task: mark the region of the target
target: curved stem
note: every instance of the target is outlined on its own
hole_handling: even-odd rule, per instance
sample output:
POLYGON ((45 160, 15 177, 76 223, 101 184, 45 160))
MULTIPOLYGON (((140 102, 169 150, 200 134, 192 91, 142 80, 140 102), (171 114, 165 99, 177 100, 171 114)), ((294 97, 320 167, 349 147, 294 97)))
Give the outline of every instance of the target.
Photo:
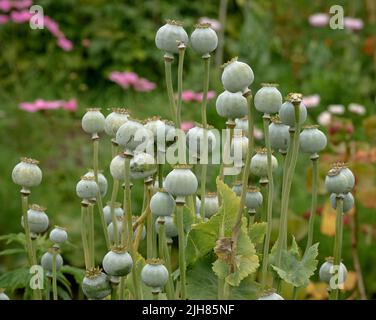
POLYGON ((176 212, 176 216, 178 232, 179 261, 180 279, 180 284, 181 300, 186 300, 186 272, 185 249, 185 237, 183 217, 183 212, 184 204, 178 203, 177 202, 176 212))
POLYGON ((36 258, 33 254, 32 245, 32 239, 31 239, 29 226, 28 219, 28 213, 27 215, 28 207, 28 195, 22 193, 22 190, 21 192, 22 212, 23 216, 23 220, 25 235, 26 241, 25 246, 26 244, 26 250, 30 267, 34 265, 36 265, 36 258))
POLYGON ((179 50, 178 71, 178 92, 177 107, 176 124, 177 128, 181 128, 181 112, 182 100, 183 80, 183 71, 184 61, 185 51, 186 47, 185 47, 184 43, 183 43, 179 45, 179 50))
POLYGON ((82 205, 81 208, 81 233, 83 246, 84 254, 85 266, 86 270, 89 270, 91 268, 89 256, 89 249, 88 242, 87 238, 88 238, 86 227, 87 227, 87 205, 82 205))
POLYGON ((53 296, 53 300, 58 300, 57 289, 57 277, 56 260, 56 249, 52 249, 54 250, 53 252, 52 269, 52 280, 53 296))
POLYGON ((112 222, 113 228, 113 234, 115 246, 119 244, 118 224, 118 221, 115 214, 115 204, 117 197, 119 186, 119 180, 114 180, 113 182, 113 186, 110 203, 110 209, 112 222))
POLYGON ((94 236, 94 214, 93 205, 89 205, 87 213, 88 215, 87 219, 89 227, 89 233, 88 231, 89 239, 89 257, 91 265, 91 267, 94 267, 95 265, 95 255, 94 236))
MULTIPOLYGON (((147 211, 146 224, 147 224, 146 227, 147 235, 146 233, 147 247, 147 259, 150 259, 155 258, 157 257, 153 255, 153 226, 154 228, 153 221, 153 217, 150 210, 147 211)), ((147 203, 151 202, 150 201, 150 192, 148 187, 147 189, 147 203)))
POLYGON ((159 257, 163 260, 166 267, 168 271, 168 281, 166 285, 166 291, 167 299, 169 300, 173 300, 174 298, 174 292, 173 281, 171 273, 171 264, 167 245, 165 231, 165 223, 161 221, 160 223, 159 221, 158 237, 159 251, 159 257))
POLYGON ((173 59, 173 57, 167 56, 165 55, 164 59, 165 63, 165 72, 166 84, 169 101, 171 114, 172 118, 175 122, 175 126, 178 128, 181 128, 176 126, 178 125, 176 106, 175 99, 173 90, 172 79, 171 70, 171 66, 173 59))

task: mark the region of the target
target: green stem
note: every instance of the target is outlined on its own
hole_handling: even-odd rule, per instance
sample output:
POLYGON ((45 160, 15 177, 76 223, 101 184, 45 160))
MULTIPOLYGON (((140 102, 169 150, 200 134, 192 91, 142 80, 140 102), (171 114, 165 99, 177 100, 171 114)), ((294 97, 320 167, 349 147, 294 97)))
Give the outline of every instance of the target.
POLYGON ((49 277, 47 277, 46 290, 46 295, 45 299, 48 300, 50 300, 51 283, 51 278, 49 277))
POLYGON ((87 213, 88 207, 87 209, 87 204, 82 204, 81 209, 81 232, 83 247, 84 253, 85 267, 87 271, 91 268, 89 256, 89 251, 87 229, 86 230, 87 224, 87 213))
POLYGON ((95 255, 94 236, 94 214, 93 205, 89 205, 87 213, 88 215, 89 233, 89 257, 91 265, 91 267, 94 267, 95 265, 95 255))
POLYGON ((178 91, 177 108, 176 123, 176 127, 179 129, 181 126, 181 114, 182 100, 183 80, 183 71, 184 61, 185 51, 186 47, 185 47, 184 43, 183 43, 179 45, 179 50, 178 71, 178 91))
POLYGON ((113 228, 113 234, 115 246, 119 244, 118 229, 118 221, 115 214, 115 204, 117 197, 119 186, 119 180, 114 180, 113 182, 113 186, 110 203, 110 209, 112 222, 113 228))
POLYGON ((161 163, 162 164, 158 164, 158 186, 159 188, 163 188, 163 164, 161 163))
POLYGON ((111 150, 112 160, 118 153, 118 146, 117 142, 113 139, 112 138, 111 145, 111 150))
POLYGON ((318 172, 318 158, 314 157, 316 158, 311 158, 312 170, 312 192, 311 209, 309 221, 308 234, 307 242, 306 246, 305 253, 307 253, 307 250, 311 247, 313 242, 314 226, 315 215, 316 215, 317 204, 318 172))
POLYGON ((175 125, 178 129, 178 121, 177 116, 176 105, 173 88, 172 81, 171 69, 171 65, 173 60, 173 56, 166 55, 164 56, 165 66, 165 72, 166 84, 169 101, 171 114, 172 118, 175 122, 175 125))
POLYGON ((264 133, 266 146, 267 150, 268 178, 267 216, 267 224, 266 235, 264 243, 263 257, 262 268, 262 284, 265 289, 267 278, 269 258, 269 252, 270 240, 272 229, 272 210, 274 194, 274 185, 272 167, 272 153, 269 136, 269 132, 270 116, 265 113, 263 117, 264 129, 264 133))
POLYGON ((298 289, 300 288, 294 286, 293 289, 293 295, 292 299, 295 300, 297 300, 298 293, 298 289))
POLYGON ((159 252, 159 256, 164 262, 169 274, 168 279, 168 281, 166 285, 166 291, 167 299, 169 300, 173 300, 174 298, 174 293, 173 282, 171 272, 171 264, 167 245, 165 233, 165 226, 164 219, 160 221, 159 222, 158 236, 159 252))
POLYGON ((159 300, 159 293, 157 292, 153 292, 152 294, 153 296, 153 300, 159 300))
POLYGON ((180 203, 177 203, 176 214, 178 233, 179 260, 180 280, 181 300, 186 300, 186 271, 185 250, 185 237, 183 217, 183 212, 184 204, 180 203))
POLYGON ((52 280, 53 296, 53 300, 58 300, 57 289, 57 277, 56 260, 56 249, 52 249, 54 250, 53 252, 52 269, 52 280))
MULTIPOLYGON (((146 229, 147 233, 146 237, 147 243, 147 259, 157 258, 153 256, 153 217, 150 210, 148 210, 148 212, 146 220, 146 229)), ((150 200, 149 193, 149 187, 147 190, 147 202, 151 201, 150 200)))

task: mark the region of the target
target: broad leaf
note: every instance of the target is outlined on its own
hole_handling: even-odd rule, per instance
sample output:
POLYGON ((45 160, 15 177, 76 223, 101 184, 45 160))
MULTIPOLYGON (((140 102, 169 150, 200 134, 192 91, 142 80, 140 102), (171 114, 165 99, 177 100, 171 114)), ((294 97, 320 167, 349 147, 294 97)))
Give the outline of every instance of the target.
POLYGON ((249 235, 251 242, 256 245, 263 242, 266 231, 267 223, 265 222, 261 222, 259 223, 255 223, 251 225, 249 235))

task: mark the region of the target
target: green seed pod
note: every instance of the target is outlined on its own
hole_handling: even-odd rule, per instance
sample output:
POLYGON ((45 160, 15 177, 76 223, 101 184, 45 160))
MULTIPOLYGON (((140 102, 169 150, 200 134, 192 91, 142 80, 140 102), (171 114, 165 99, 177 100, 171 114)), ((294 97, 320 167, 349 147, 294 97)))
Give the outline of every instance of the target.
MULTIPOLYGON (((281 122, 288 126, 293 127, 295 126, 295 117, 294 106, 291 101, 287 101, 282 104, 282 105, 279 111, 279 115, 281 122)), ((307 111, 305 105, 301 102, 299 107, 300 113, 300 124, 304 123, 307 117, 307 111)))
POLYGON ((112 176, 115 180, 123 181, 125 178, 125 158, 124 154, 119 154, 113 158, 110 164, 110 172, 112 176))
POLYGON ((115 247, 107 253, 103 259, 102 265, 105 272, 109 275, 118 277, 119 276, 124 276, 128 275, 131 271, 133 266, 133 262, 132 258, 129 254, 124 247, 115 247))
POLYGON ((208 23, 198 24, 195 29, 191 35, 190 40, 193 50, 199 54, 204 58, 210 56, 210 53, 214 51, 217 47, 218 43, 218 38, 216 32, 212 29, 208 23))
POLYGON ((223 71, 221 80, 224 87, 227 90, 234 93, 237 92, 243 92, 253 83, 254 79, 254 74, 250 66, 245 63, 237 61, 237 58, 235 58, 223 65, 223 71))
POLYGON ((347 177, 346 174, 343 174, 341 169, 337 167, 335 167, 330 170, 329 171, 325 179, 325 185, 328 192, 338 194, 343 194, 349 192, 349 182, 347 177))
POLYGON ((307 153, 313 155, 317 155, 317 153, 325 149, 325 148, 327 144, 327 139, 324 133, 318 129, 318 126, 306 126, 300 134, 300 148, 302 152, 307 153))
POLYGON ((83 130, 87 133, 92 134, 96 134, 101 132, 104 130, 105 122, 105 118, 103 114, 101 113, 100 108, 89 108, 91 109, 87 109, 87 111, 84 115, 81 122, 83 130))
POLYGON ((153 175, 157 172, 157 165, 155 160, 153 156, 147 153, 143 152, 140 152, 135 154, 135 156, 131 159, 130 164, 130 168, 131 178, 136 179, 144 179, 153 175))
POLYGON ((290 138, 289 127, 281 122, 278 117, 272 117, 272 122, 269 126, 269 137, 272 150, 273 149, 278 151, 282 153, 286 153, 290 142, 290 138))
POLYGON ((181 23, 177 21, 173 20, 167 20, 165 25, 158 29, 156 34, 155 41, 157 48, 169 54, 174 54, 179 52, 178 47, 179 43, 183 43, 187 45, 189 41, 188 36, 181 23))
POLYGON ((249 187, 246 194, 245 204, 249 214, 253 215, 255 214, 257 209, 262 205, 263 201, 263 197, 258 187, 249 187))
MULTIPOLYGON (((352 209, 354 205, 354 199, 353 195, 349 192, 344 195, 343 202, 343 212, 345 213, 352 209)), ((337 199, 337 194, 332 193, 330 196, 330 203, 332 208, 335 209, 337 208, 337 204, 336 197, 337 199)))
POLYGON ((254 104, 256 109, 261 112, 265 114, 272 114, 276 113, 280 110, 282 103, 282 96, 280 92, 277 88, 278 84, 262 84, 263 87, 256 92, 254 99, 254 104))
POLYGON ((37 186, 41 183, 42 179, 42 171, 38 166, 39 162, 36 160, 28 158, 21 158, 21 162, 17 164, 14 168, 12 172, 12 176, 13 182, 25 188, 29 188, 32 187, 37 186))
POLYGON ((218 198, 217 193, 207 193, 205 199, 205 218, 209 218, 211 217, 218 212, 219 208, 219 202, 218 198))
POLYGON ((158 152, 166 152, 166 146, 168 146, 175 142, 175 132, 176 130, 173 123, 166 121, 162 120, 158 117, 153 117, 146 120, 146 122, 144 126, 146 130, 150 131, 150 135, 154 137, 154 143, 156 144, 158 152))
POLYGON ((68 238, 68 236, 67 232, 64 228, 57 226, 55 226, 53 230, 50 233, 49 237, 50 241, 51 241, 56 244, 60 244, 66 242, 68 238))
POLYGON ((347 193, 348 192, 349 192, 354 188, 355 184, 355 177, 351 170, 343 163, 339 162, 340 163, 335 163, 334 166, 339 168, 342 175, 345 175, 347 179, 348 183, 347 193))
POLYGON ((105 273, 101 272, 100 269, 95 269, 87 271, 82 283, 82 289, 85 295, 88 299, 99 300, 103 299, 111 294, 111 287, 109 282, 108 277, 105 273))
MULTIPOLYGON (((117 224, 118 236, 118 240, 121 241, 122 239, 123 219, 123 217, 118 217, 116 218, 117 224)), ((114 240, 114 231, 113 222, 110 222, 107 227, 107 231, 109 236, 110 241, 113 242, 114 240)), ((146 230, 144 225, 143 228, 141 238, 142 241, 144 239, 146 235, 146 230)), ((141 226, 137 227, 133 234, 133 238, 131 239, 135 239, 137 232, 140 227, 141 226)), ((132 217, 133 223, 136 217, 132 217)))
MULTIPOLYGON (((98 184, 100 192, 102 197, 105 197, 106 194, 108 189, 108 183, 106 177, 100 172, 98 172, 98 184)), ((90 177, 95 177, 94 175, 94 171, 91 169, 83 176, 90 177)))
POLYGON ((114 108, 110 114, 105 118, 105 122, 104 129, 107 135, 111 137, 115 137, 118 130, 128 119, 129 115, 129 111, 123 108, 114 108))
POLYGON ((175 207, 175 203, 174 199, 166 190, 162 189, 161 188, 158 192, 153 195, 150 201, 150 209, 152 214, 157 217, 160 216, 170 216, 173 212, 175 207))
POLYGON ((197 179, 193 172, 190 170, 190 166, 184 165, 178 165, 166 176, 165 183, 165 187, 167 191, 172 195, 177 197, 176 201, 185 201, 184 199, 185 197, 193 194, 197 191, 198 183, 197 179))
POLYGON ((167 283, 169 274, 167 268, 157 259, 147 260, 147 264, 143 268, 141 272, 141 279, 145 285, 151 288, 153 293, 154 292, 156 293, 161 291, 164 285, 167 283))
POLYGON ((76 186, 76 190, 77 196, 81 198, 82 199, 95 199, 99 190, 98 184, 96 182, 94 178, 94 177, 83 176, 76 186))
POLYGON ((258 299, 259 300, 284 300, 284 298, 278 294, 272 289, 264 292, 258 299))
POLYGON ((232 186, 232 191, 239 197, 241 196, 242 190, 242 181, 235 181, 232 186))
POLYGON ((224 91, 217 97, 216 104, 216 109, 218 114, 222 117, 228 119, 232 119, 244 117, 248 113, 247 100, 243 95, 242 92, 237 92, 233 93, 229 91, 224 91))
POLYGON ((325 261, 320 268, 319 273, 319 277, 321 281, 330 284, 331 279, 336 276, 336 283, 338 284, 342 284, 346 281, 347 275, 347 269, 345 265, 341 262, 339 268, 335 269, 333 263, 333 259, 334 258, 330 257, 326 259, 326 263, 325 261))
MULTIPOLYGON (((52 250, 50 250, 43 254, 43 255, 41 259, 41 266, 47 271, 47 275, 52 277, 53 254, 52 250)), ((56 253, 56 271, 59 271, 61 268, 63 264, 63 259, 59 253, 56 253)))
POLYGON ((238 161, 245 160, 247 154, 248 148, 248 138, 242 134, 239 134, 235 132, 232 140, 230 153, 234 160, 235 165, 238 161))
MULTIPOLYGON (((199 125, 201 124, 196 124, 196 126, 190 129, 187 134, 186 137, 186 144, 191 155, 197 158, 201 158, 203 156, 201 148, 201 143, 203 147, 205 142, 204 139, 205 130, 199 125)), ((214 133, 208 128, 206 132, 207 134, 207 146, 208 154, 210 154, 216 144, 216 139, 214 133)))
MULTIPOLYGON (((111 209, 111 202, 107 202, 107 205, 103 208, 103 212, 106 223, 108 225, 112 222, 111 209)), ((115 217, 120 218, 121 218, 124 216, 124 212, 121 206, 121 203, 117 202, 115 202, 114 205, 114 211, 115 217)))
POLYGON ((161 219, 164 219, 165 233, 167 238, 172 238, 178 236, 178 230, 176 224, 175 224, 173 216, 166 216, 162 217, 159 217, 157 218, 155 223, 156 233, 158 233, 159 229, 159 225, 160 225, 158 221, 161 219))
POLYGON ((235 129, 238 130, 242 130, 242 131, 246 136, 248 133, 248 117, 247 116, 240 118, 236 118, 235 121, 235 129))
MULTIPOLYGON (((45 212, 46 208, 44 208, 38 205, 34 204, 32 204, 27 212, 27 216, 29 229, 31 233, 35 234, 39 234, 43 233, 48 229, 49 225, 49 219, 46 213, 45 212)), ((21 220, 21 224, 24 228, 23 218, 22 216, 21 220)))
POLYGON ((10 298, 5 293, 3 288, 0 288, 0 301, 3 300, 10 300, 10 298))
POLYGON ((116 134, 116 142, 125 149, 132 151, 136 150, 139 145, 151 142, 153 142, 153 138, 150 133, 150 131, 145 129, 141 123, 134 120, 129 120, 124 123, 118 130, 116 134))
MULTIPOLYGON (((265 149, 259 149, 256 154, 252 157, 250 166, 251 170, 251 173, 261 178, 267 178, 267 171, 268 167, 267 156, 267 150, 265 149)), ((272 161, 272 170, 274 171, 276 170, 278 166, 278 162, 276 158, 272 155, 271 157, 272 161)))

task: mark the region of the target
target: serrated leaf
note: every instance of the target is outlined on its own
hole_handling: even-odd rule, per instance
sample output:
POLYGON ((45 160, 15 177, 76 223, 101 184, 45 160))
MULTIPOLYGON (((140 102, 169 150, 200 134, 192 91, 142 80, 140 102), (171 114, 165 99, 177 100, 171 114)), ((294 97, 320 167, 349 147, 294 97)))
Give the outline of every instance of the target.
POLYGON ((29 272, 29 268, 25 267, 26 268, 21 268, 11 271, 5 273, 1 276, 0 277, 0 287, 2 288, 6 288, 11 291, 14 291, 15 289, 24 288, 28 286, 29 280, 31 276, 29 272))
POLYGON ((292 285, 296 287, 306 286, 308 283, 310 278, 314 273, 316 269, 318 262, 316 258, 318 254, 318 247, 319 243, 314 244, 309 248, 301 260, 298 255, 296 249, 297 245, 294 239, 292 249, 288 250, 283 250, 281 256, 281 263, 280 267, 272 265, 273 269, 277 272, 281 279, 292 285))
POLYGON ((75 267, 68 265, 63 265, 60 270, 61 273, 66 274, 72 275, 74 278, 76 283, 80 285, 81 285, 82 282, 85 275, 85 270, 75 267))
POLYGON ((252 243, 254 244, 258 244, 263 242, 266 231, 267 223, 265 222, 261 222, 259 223, 253 223, 250 228, 249 236, 252 243))

